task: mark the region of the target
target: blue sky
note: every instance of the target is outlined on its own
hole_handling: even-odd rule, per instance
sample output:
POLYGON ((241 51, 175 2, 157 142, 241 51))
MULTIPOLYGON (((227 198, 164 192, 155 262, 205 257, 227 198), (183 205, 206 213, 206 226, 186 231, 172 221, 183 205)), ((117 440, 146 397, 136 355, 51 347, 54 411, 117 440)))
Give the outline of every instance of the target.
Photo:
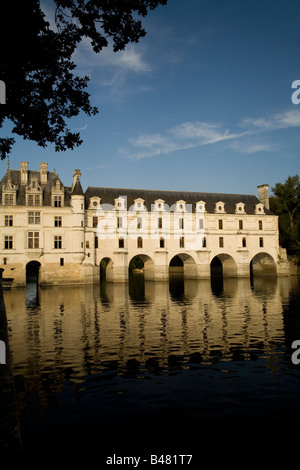
MULTIPOLYGON (((81 168, 83 188, 95 186, 257 194, 257 185, 267 183, 272 187, 278 181, 284 182, 289 175, 299 174, 300 152, 300 106, 292 102, 292 82, 300 79, 300 2, 296 0, 169 0, 167 5, 154 10, 142 21, 148 34, 137 44, 128 45, 125 51, 116 54, 109 48, 98 55, 93 54, 87 41, 82 42, 74 57, 78 74, 90 75, 89 89, 92 103, 99 108, 99 115, 90 118, 82 114, 69 123, 71 129, 79 129, 84 143, 74 151, 56 153, 51 145, 46 150, 28 141, 18 140, 10 159, 10 168, 19 168, 21 160, 28 161, 30 169, 38 169, 40 162, 47 161, 49 170, 56 169, 65 185, 71 185, 74 168, 81 168)), ((51 18, 51 0, 45 0, 43 4, 46 12, 51 18)), ((0 162, 2 175, 6 170, 7 162, 0 162)))

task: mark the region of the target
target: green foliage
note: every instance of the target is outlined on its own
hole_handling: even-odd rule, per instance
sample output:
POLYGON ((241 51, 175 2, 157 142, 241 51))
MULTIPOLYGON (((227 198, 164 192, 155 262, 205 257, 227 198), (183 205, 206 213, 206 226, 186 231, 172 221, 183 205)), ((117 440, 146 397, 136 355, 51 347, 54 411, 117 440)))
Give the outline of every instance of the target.
POLYGON ((299 176, 295 175, 287 179, 285 183, 276 183, 275 187, 271 189, 276 197, 270 199, 270 207, 273 212, 279 216, 280 244, 287 249, 287 252, 291 254, 300 254, 300 183, 299 176))
MULTIPOLYGON (((1 19, 0 38, 1 44, 0 67, 0 79, 6 83, 6 105, 1 107, 0 128, 6 120, 13 124, 12 133, 36 142, 39 146, 46 147, 48 143, 54 143, 56 152, 71 149, 81 144, 80 134, 72 132, 67 128, 67 120, 83 112, 90 116, 97 114, 99 110, 90 104, 90 95, 85 91, 89 78, 74 75, 75 64, 71 58, 77 46, 84 37, 89 38, 95 53, 99 53, 103 48, 108 46, 108 40, 112 39, 114 51, 122 50, 130 42, 136 42, 146 34, 137 15, 145 17, 149 10, 155 9, 160 4, 165 5, 168 0, 52 0, 56 8, 55 20, 57 29, 52 31, 41 9, 39 0, 1 0, 1 19)), ((12 137, 0 138, 0 156, 3 160, 10 152, 15 140, 12 137)))

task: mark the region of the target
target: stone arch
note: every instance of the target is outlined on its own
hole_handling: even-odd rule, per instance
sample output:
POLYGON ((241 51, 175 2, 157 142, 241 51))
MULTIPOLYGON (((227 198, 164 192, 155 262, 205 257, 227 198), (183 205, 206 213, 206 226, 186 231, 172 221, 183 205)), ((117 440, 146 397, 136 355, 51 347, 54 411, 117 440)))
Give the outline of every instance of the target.
POLYGON ((105 258, 102 258, 99 264, 100 278, 100 280, 105 280, 109 282, 110 282, 114 281, 113 274, 113 270, 114 264, 112 259, 108 257, 103 257, 105 258))
POLYGON ((40 279, 40 270, 41 266, 40 262, 36 261, 29 261, 26 266, 26 307, 32 309, 36 308, 39 304, 39 289, 38 287, 40 279))
POLYGON ((144 279, 147 280, 154 280, 155 278, 155 268, 153 259, 149 256, 145 254, 142 254, 138 253, 135 255, 130 259, 128 267, 129 271, 132 271, 133 268, 141 270, 144 274, 144 279))
POLYGON ((276 276, 277 272, 276 263, 273 257, 269 254, 265 252, 262 252, 255 255, 250 262, 250 275, 253 276, 257 275, 270 276, 276 276))
POLYGON ((175 271, 183 273, 185 278, 193 279, 197 279, 198 278, 197 273, 197 267, 196 263, 194 259, 190 254, 184 253, 179 253, 175 255, 169 260, 169 272, 175 271))
POLYGON ((230 255, 223 253, 217 255, 211 260, 210 267, 211 273, 211 277, 217 276, 228 277, 237 277, 237 265, 233 257, 230 255))
POLYGON ((34 284, 38 285, 39 283, 39 275, 40 271, 41 263, 37 261, 31 261, 27 263, 26 268, 26 285, 30 284, 34 284))

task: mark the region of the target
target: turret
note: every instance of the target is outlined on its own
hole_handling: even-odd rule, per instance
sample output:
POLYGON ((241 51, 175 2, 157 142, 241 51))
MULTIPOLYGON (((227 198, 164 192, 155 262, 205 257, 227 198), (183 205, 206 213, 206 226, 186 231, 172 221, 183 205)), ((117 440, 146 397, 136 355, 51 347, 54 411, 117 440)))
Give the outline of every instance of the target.
POLYGON ((81 174, 80 170, 74 170, 72 191, 71 198, 72 214, 73 212, 72 223, 74 236, 72 237, 73 243, 73 256, 76 261, 81 262, 83 261, 85 254, 85 218, 84 201, 85 197, 81 186, 80 179, 81 174))

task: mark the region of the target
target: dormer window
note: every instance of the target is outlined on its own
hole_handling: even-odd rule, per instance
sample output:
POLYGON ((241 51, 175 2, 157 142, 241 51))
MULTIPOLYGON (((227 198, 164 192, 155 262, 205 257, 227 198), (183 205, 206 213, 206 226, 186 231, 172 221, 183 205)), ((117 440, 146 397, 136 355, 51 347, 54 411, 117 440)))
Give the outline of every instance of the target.
POLYGON ((54 207, 62 207, 62 196, 56 195, 55 195, 53 200, 54 204, 54 207))
POLYGON ((241 203, 236 204, 235 213, 242 214, 246 213, 245 212, 245 204, 240 202, 241 203))
POLYGON ((138 198, 134 200, 134 210, 137 211, 145 210, 146 209, 144 205, 144 199, 140 198, 138 198))
POLYGON ((198 201, 196 204, 196 212, 205 212, 206 210, 206 206, 205 208, 206 203, 203 201, 198 201))
POLYGON ((176 211, 177 211, 181 212, 180 211, 184 212, 186 208, 185 206, 186 202, 183 200, 178 200, 180 201, 176 201, 176 211))
POLYGON ((7 205, 5 206, 16 205, 16 191, 13 189, 7 190, 9 189, 3 189, 2 198, 2 204, 7 205))
POLYGON ((6 184, 3 185, 2 198, 2 204, 7 205, 16 205, 16 192, 17 186, 13 184, 12 183, 10 175, 9 174, 6 184))
POLYGON ((38 207, 41 206, 41 195, 39 194, 28 194, 27 197, 27 205, 30 206, 34 206, 38 207))
POLYGON ((264 214, 264 205, 261 203, 259 203, 255 205, 255 214, 264 214))
POLYGON ((126 210, 126 205, 127 207, 126 201, 127 203, 127 197, 125 196, 121 197, 117 197, 119 198, 115 199, 115 209, 118 210, 126 210))
POLYGON ((215 213, 225 213, 225 203, 221 201, 220 201, 215 204, 215 213))
POLYGON ((95 196, 91 198, 90 197, 89 204, 89 208, 92 209, 98 209, 100 208, 101 198, 95 196))
POLYGON ((64 205, 64 190, 62 185, 58 178, 55 182, 55 186, 53 186, 52 190, 51 201, 51 205, 54 207, 63 207, 64 205))
POLYGON ((152 209, 155 211, 164 211, 165 209, 165 201, 161 199, 159 199, 154 201, 154 207, 152 204, 152 209))
POLYGON ((41 188, 40 187, 38 183, 38 179, 35 177, 33 178, 32 178, 29 184, 28 190, 39 190, 39 192, 41 188))

